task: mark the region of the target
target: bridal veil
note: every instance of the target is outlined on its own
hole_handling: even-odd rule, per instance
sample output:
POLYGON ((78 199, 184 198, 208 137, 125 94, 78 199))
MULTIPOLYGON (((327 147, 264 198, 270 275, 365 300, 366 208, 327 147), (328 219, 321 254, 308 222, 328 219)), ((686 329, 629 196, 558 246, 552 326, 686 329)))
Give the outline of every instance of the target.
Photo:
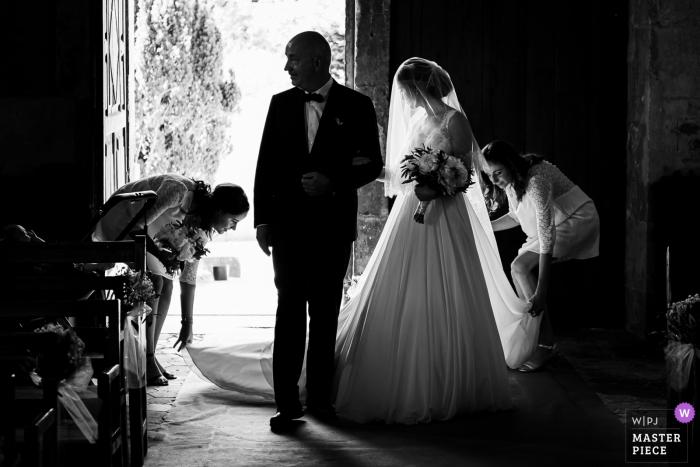
MULTIPOLYGON (((536 346, 541 316, 534 318, 525 311, 526 303, 515 294, 503 270, 483 194, 479 173, 487 165, 468 123, 466 133, 459 138, 468 141, 468 154, 454 154, 472 162, 475 183, 462 195, 468 206, 472 228, 507 364, 512 368, 517 368, 525 362, 536 346)), ((414 57, 403 62, 394 76, 391 93, 385 171, 385 195, 391 196, 412 191, 414 186, 403 184, 400 168, 402 159, 416 147, 416 142, 424 140, 420 123, 425 120, 426 112, 440 113, 439 109, 431 109, 435 105, 433 96, 442 96, 442 103, 460 112, 468 122, 467 116, 460 104, 453 84, 448 73, 436 63, 425 59, 414 57), (416 100, 423 100, 424 106, 415 106, 416 100)))

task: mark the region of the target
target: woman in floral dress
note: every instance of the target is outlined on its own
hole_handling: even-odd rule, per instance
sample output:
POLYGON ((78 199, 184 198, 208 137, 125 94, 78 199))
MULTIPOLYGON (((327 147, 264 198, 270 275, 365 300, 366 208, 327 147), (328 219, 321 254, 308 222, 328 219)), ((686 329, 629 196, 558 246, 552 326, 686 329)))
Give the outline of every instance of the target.
MULTIPOLYGON (((168 385, 168 379, 176 378, 160 365, 154 355, 155 348, 170 305, 173 286, 173 260, 177 261, 168 250, 159 248, 156 240, 175 225, 183 225, 201 230, 197 235, 202 245, 206 244, 215 232, 220 234, 236 229, 237 224, 245 218, 249 210, 248 198, 240 186, 228 183, 218 184, 212 192, 209 185, 177 174, 164 174, 150 176, 127 184, 119 188, 113 195, 151 190, 156 192, 158 196, 156 203, 146 214, 147 236, 147 268, 151 275, 156 293, 161 294, 150 306, 155 312, 148 318, 147 347, 147 382, 151 385, 168 385)), ((182 324, 180 334, 176 345, 180 344, 180 349, 192 341, 192 320, 198 260, 186 261, 179 278, 181 293, 182 324)), ((93 234, 93 241, 109 241, 115 239, 141 208, 141 204, 119 203, 103 217, 97 225, 93 234)), ((144 221, 140 219, 131 232, 144 232, 144 221)))

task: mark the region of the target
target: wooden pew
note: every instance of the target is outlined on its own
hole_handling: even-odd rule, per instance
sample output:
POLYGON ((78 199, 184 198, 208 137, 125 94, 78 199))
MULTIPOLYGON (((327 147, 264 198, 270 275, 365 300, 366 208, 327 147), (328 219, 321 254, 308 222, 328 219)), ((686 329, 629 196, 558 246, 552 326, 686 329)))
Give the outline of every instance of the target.
MULTIPOLYGON (((32 302, 30 297, 25 301, 0 301, 0 318, 53 317, 84 317, 105 316, 109 322, 106 329, 76 329, 84 341, 98 341, 106 338, 108 344, 103 355, 89 355, 95 358, 104 358, 106 371, 113 376, 109 381, 112 392, 120 395, 120 447, 110 443, 114 449, 120 449, 123 455, 122 465, 129 465, 129 459, 126 447, 126 405, 125 374, 123 366, 123 331, 126 320, 120 309, 116 315, 114 305, 119 300, 111 300, 32 302), (119 370, 113 374, 112 369, 115 364, 119 370), (118 389, 114 389, 114 381, 118 382, 118 389)), ((130 263, 138 270, 146 270, 145 237, 138 236, 132 241, 91 243, 75 242, 10 244, 0 244, 0 262, 37 263, 130 263)), ((83 277, 46 277, 40 276, 10 277, 0 282, 0 295, 9 290, 30 293, 35 290, 58 291, 91 289, 98 290, 112 290, 118 298, 126 279, 122 277, 101 277, 84 273, 83 277)), ((131 441, 131 465, 142 466, 147 450, 146 380, 140 387, 129 389, 131 441)))
POLYGON ((18 409, 18 402, 16 398, 16 386, 17 376, 15 372, 21 364, 26 367, 30 367, 37 362, 29 353, 49 353, 57 351, 58 335, 51 333, 0 333, 0 411, 3 415, 0 419, 1 432, 5 440, 4 447, 7 456, 15 459, 7 463, 11 464, 21 459, 24 466, 58 466, 57 443, 58 439, 57 420, 58 397, 56 380, 48 377, 43 380, 43 387, 36 398, 39 402, 31 407, 25 407, 26 413, 18 409), (17 448, 16 437, 16 427, 23 427, 25 447, 21 455, 17 448), (42 452, 34 452, 39 446, 42 452), (26 419, 31 420, 27 424, 26 419))
POLYGON ((49 436, 47 440, 47 433, 50 433, 52 428, 57 424, 57 417, 55 409, 51 408, 45 412, 38 415, 30 425, 26 427, 24 431, 25 442, 27 446, 27 452, 25 465, 32 465, 37 467, 41 467, 55 465, 52 461, 51 456, 56 450, 56 446, 51 445, 56 442, 49 436))

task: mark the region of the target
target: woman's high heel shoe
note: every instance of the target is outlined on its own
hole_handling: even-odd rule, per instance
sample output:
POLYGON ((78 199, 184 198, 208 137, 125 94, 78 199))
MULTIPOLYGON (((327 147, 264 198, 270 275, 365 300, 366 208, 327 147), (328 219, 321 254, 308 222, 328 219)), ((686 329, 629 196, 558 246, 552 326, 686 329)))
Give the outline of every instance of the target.
POLYGON ((537 346, 549 350, 549 355, 538 365, 530 361, 528 361, 521 366, 518 370, 525 373, 529 372, 533 372, 541 370, 545 365, 555 360, 561 356, 561 352, 559 348, 556 343, 551 346, 541 344, 537 346))
MULTIPOLYGON (((162 375, 155 376, 151 378, 147 378, 147 386, 168 386, 169 384, 168 380, 161 374, 162 375)), ((146 355, 147 358, 155 358, 154 352, 146 355)))

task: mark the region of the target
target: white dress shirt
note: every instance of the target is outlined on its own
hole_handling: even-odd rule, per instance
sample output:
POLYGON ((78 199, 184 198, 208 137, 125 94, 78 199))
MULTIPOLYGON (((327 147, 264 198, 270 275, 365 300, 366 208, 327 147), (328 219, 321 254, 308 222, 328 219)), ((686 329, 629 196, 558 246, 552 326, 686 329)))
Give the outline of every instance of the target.
POLYGON ((307 132, 307 143, 309 152, 311 152, 315 139, 323 112, 324 108, 325 108, 329 91, 333 82, 333 78, 329 78, 328 82, 314 93, 319 94, 324 98, 322 102, 309 101, 304 104, 305 108, 305 117, 307 132))

